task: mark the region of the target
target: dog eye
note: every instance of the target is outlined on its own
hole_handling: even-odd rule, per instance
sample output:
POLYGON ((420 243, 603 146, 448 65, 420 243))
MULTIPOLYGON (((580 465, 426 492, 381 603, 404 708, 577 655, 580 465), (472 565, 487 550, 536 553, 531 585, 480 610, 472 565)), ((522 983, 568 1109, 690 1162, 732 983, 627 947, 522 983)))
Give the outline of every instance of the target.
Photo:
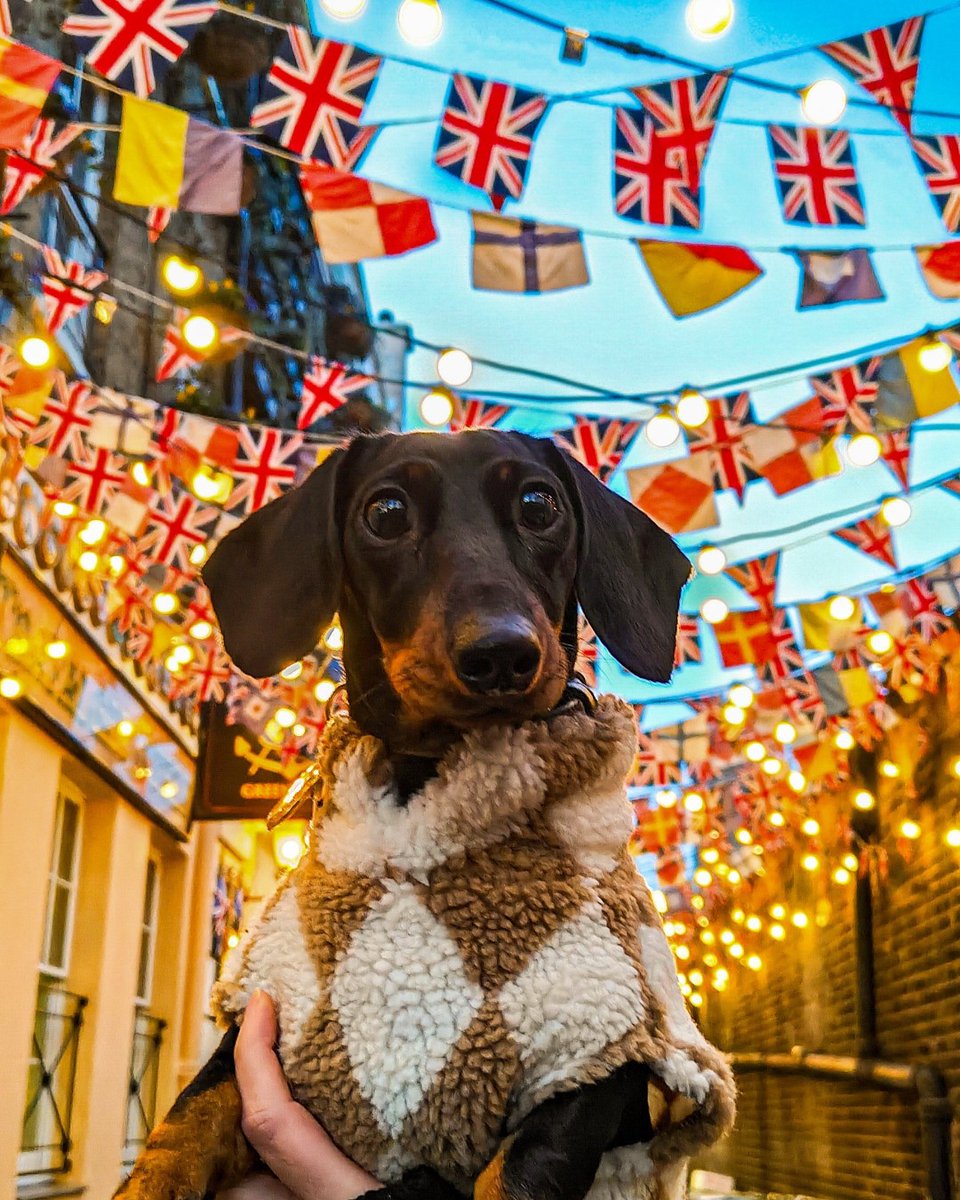
POLYGON ((520 499, 520 519, 522 524, 528 528, 535 530, 543 530, 551 526, 559 515, 559 507, 556 497, 547 490, 540 488, 534 488, 523 493, 520 499))
POLYGON ((410 527, 410 519, 408 505, 405 498, 396 494, 387 494, 373 498, 367 505, 364 512, 365 522, 374 535, 385 540, 395 539, 403 535, 410 527))

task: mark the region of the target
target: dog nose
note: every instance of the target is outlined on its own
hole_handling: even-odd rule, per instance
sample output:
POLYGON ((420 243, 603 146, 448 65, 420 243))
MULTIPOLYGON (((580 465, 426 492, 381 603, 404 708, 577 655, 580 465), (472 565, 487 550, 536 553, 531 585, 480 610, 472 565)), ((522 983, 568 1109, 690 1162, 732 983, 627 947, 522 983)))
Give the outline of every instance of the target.
POLYGON ((454 663, 459 679, 472 691, 479 694, 502 693, 521 693, 527 690, 537 673, 541 660, 541 645, 533 626, 523 619, 509 619, 490 624, 479 629, 473 627, 466 638, 460 639, 455 651, 454 663))

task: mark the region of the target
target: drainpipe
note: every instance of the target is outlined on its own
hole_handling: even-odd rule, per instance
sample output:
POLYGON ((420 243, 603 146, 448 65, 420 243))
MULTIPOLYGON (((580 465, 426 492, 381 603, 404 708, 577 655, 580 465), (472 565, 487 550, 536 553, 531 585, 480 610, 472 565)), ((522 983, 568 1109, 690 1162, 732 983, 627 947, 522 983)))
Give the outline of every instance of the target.
POLYGON ((855 887, 854 912, 856 968, 857 1053, 860 1058, 875 1059, 879 1054, 876 1013, 874 943, 873 930, 873 906, 872 883, 869 873, 858 872, 855 887))

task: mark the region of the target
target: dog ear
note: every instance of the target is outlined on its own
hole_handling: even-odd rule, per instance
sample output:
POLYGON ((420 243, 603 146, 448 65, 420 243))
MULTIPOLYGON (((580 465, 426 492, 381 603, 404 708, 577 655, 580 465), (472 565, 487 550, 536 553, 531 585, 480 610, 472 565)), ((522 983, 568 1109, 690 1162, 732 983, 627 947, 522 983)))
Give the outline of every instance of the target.
POLYGON ((228 653, 240 671, 257 678, 269 677, 313 650, 338 608, 342 571, 342 556, 336 512, 336 492, 345 452, 337 448, 299 485, 254 513, 221 541, 202 570, 228 653))
POLYGON ((691 564, 669 535, 639 509, 609 489, 576 460, 555 447, 563 468, 563 474, 579 513, 579 541, 576 583, 578 601, 598 638, 624 668, 637 676, 656 682, 667 682, 673 670, 680 594, 691 573, 691 564))

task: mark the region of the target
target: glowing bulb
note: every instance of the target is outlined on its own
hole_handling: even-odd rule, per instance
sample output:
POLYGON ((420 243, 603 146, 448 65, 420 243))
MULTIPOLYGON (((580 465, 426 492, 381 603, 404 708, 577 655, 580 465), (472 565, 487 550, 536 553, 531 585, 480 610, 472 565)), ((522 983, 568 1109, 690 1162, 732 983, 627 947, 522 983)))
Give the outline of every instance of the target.
POLYGON ((853 804, 856 809, 866 812, 872 810, 875 806, 876 801, 874 795, 868 790, 864 789, 855 793, 853 797, 853 804))
POLYGON ((751 954, 746 958, 745 962, 748 968, 756 972, 762 968, 762 960, 758 954, 751 954))
POLYGON ((691 791, 685 794, 683 798, 683 803, 686 810, 692 813, 703 811, 705 804, 704 797, 699 792, 691 791))
POLYGON ((680 436, 681 426, 668 407, 661 410, 648 420, 643 429, 644 435, 650 444, 659 448, 665 448, 674 444, 680 436))
POLYGON ((753 840, 752 835, 748 829, 741 827, 736 830, 735 835, 736 841, 742 845, 750 845, 753 840))
POLYGON ((786 936, 786 931, 783 925, 779 923, 775 923, 770 926, 768 931, 770 935, 775 941, 784 941, 786 936))
POLYGON ((845 110, 847 102, 846 92, 841 83, 832 79, 821 79, 801 90, 801 104, 804 117, 813 124, 827 126, 838 120, 845 110))
POLYGON ((85 572, 92 572, 96 570, 99 565, 99 557, 95 551, 91 550, 86 550, 80 554, 77 560, 78 567, 85 572))
POLYGON ((422 397, 419 407, 421 419, 427 424, 434 427, 439 427, 449 423, 454 414, 454 399, 450 392, 443 388, 434 388, 422 397))
POLYGON ((752 932, 759 932, 762 928, 762 923, 759 917, 755 915, 750 915, 746 921, 746 928, 752 932))
POLYGON ((668 905, 667 897, 664 892, 658 889, 652 892, 652 896, 656 910, 661 914, 667 913, 668 905))
POLYGON ((732 0, 689 0, 685 13, 685 19, 688 30, 695 37, 701 40, 709 40, 719 37, 728 31, 734 19, 734 6, 732 0))
POLYGON ((197 566, 201 566, 206 560, 208 553, 207 547, 202 543, 198 543, 191 548, 189 555, 189 560, 192 565, 197 566))
POLYGON ((709 928, 702 931, 700 935, 701 941, 706 945, 711 946, 716 943, 716 936, 709 928))
POLYGON ((816 837, 820 832, 821 826, 815 818, 809 816, 803 823, 801 827, 804 834, 810 837, 816 837))
POLYGON ((709 886, 713 878, 710 872, 704 868, 698 868, 694 873, 694 881, 701 887, 705 887, 709 886))
POLYGON ((885 758, 879 765, 879 769, 882 775, 886 778, 894 779, 899 777, 901 773, 899 766, 894 762, 885 758))
POLYGON ((354 19, 362 14, 366 6, 366 0, 321 0, 321 6, 326 13, 335 19, 347 21, 354 19))
POLYGON ((850 873, 844 866, 839 866, 834 870, 832 877, 837 884, 845 885, 850 882, 851 877, 850 873))
POLYGON ((774 810, 769 813, 767 820, 769 824, 774 827, 781 828, 786 824, 786 820, 782 812, 778 810, 774 810))
POLYGON ((809 918, 807 914, 801 910, 792 914, 791 920, 793 925, 799 929, 803 929, 807 927, 809 923, 809 918))
POLYGON ((917 357, 919 364, 923 370, 929 373, 937 373, 947 368, 952 360, 952 351, 948 345, 935 337, 931 337, 923 342, 919 348, 917 357))
POLYGON ((785 745, 790 744, 796 740, 797 734, 796 728, 789 721, 782 721, 775 726, 774 733, 774 738, 781 744, 785 745))
POLYGON ((921 827, 916 821, 908 819, 901 822, 900 827, 900 835, 910 840, 917 840, 921 835, 921 827))
POLYGON ((118 306, 118 302, 114 297, 103 294, 96 298, 93 305, 93 311, 95 319, 100 323, 104 325, 110 325, 116 313, 118 306))
POLYGON ((184 642, 174 647, 171 655, 180 665, 185 665, 194 659, 195 653, 193 647, 188 643, 184 642))
POLYGON ((837 748, 845 751, 852 749, 855 744, 855 739, 848 729, 840 728, 834 736, 834 744, 837 748))
POLYGON ((729 725, 736 726, 743 724, 746 719, 746 713, 742 708, 734 704, 727 704, 722 711, 723 718, 729 725))
POLYGON ((695 968, 690 970, 688 974, 689 981, 696 987, 702 986, 704 976, 699 969, 695 968))
POLYGON ((885 498, 880 509, 880 514, 885 523, 892 527, 899 527, 905 524, 910 518, 912 514, 912 508, 908 500, 899 496, 885 498))
POLYGON ((54 348, 52 343, 48 338, 38 335, 30 335, 22 339, 18 347, 19 356, 27 366, 37 369, 45 368, 52 363, 54 356, 54 348))
POLYGON ((786 915, 786 907, 781 903, 776 903, 771 906, 769 910, 771 917, 779 921, 783 920, 786 915))
POLYGON ((783 763, 778 759, 771 756, 764 759, 761 765, 761 770, 766 774, 772 777, 778 776, 783 768, 783 763))
POLYGON ((328 630, 324 636, 323 641, 325 646, 331 651, 336 652, 343 648, 344 641, 342 628, 338 625, 333 625, 328 630))
POLYGON ((177 611, 179 604, 177 596, 173 593, 161 591, 156 594, 153 599, 153 606, 156 612, 162 615, 170 615, 177 611))
POLYGON ((469 354, 461 349, 453 348, 446 348, 438 356, 436 365, 437 373, 441 380, 450 387, 459 387, 467 383, 473 374, 473 361, 469 354))
POLYGON ((743 945, 738 942, 734 942, 729 948, 729 952, 731 956, 737 959, 742 958, 745 952, 743 945))
MULTIPOLYGON (((700 572, 707 575, 716 575, 723 571, 727 563, 727 557, 723 550, 715 546, 708 545, 701 548, 697 556, 697 567, 700 572)), ((731 690, 731 698, 734 699, 733 694, 731 690)))
POLYGON ((730 688, 729 697, 730 701, 734 704, 745 709, 750 707, 754 700, 754 694, 751 688, 745 684, 737 684, 730 688))
POLYGON ((955 776, 960 777, 960 757, 955 757, 950 764, 950 770, 955 776))
POLYGON ((199 619, 192 624, 189 629, 190 635, 199 641, 204 641, 210 637, 213 632, 213 627, 211 623, 204 619, 199 619))
POLYGON ((735 936, 731 930, 724 929, 726 930, 721 931, 720 940, 724 945, 731 945, 735 940, 735 936))
POLYGON ((54 503, 53 508, 54 512, 59 516, 66 519, 73 517, 77 513, 77 509, 76 505, 70 502, 61 500, 54 503))
POLYGON ((685 961, 690 958, 690 949, 685 945, 678 945, 675 950, 675 954, 678 959, 685 961))
POLYGON ((400 33, 407 42, 416 46, 426 46, 432 44, 440 37, 443 26, 443 16, 437 0, 402 0, 398 11, 397 22, 400 33))
POLYGON ((126 561, 123 555, 117 554, 109 556, 108 563, 110 573, 113 577, 118 578, 123 574, 126 568, 126 561))
POLYGON ((293 868, 297 866, 305 851, 305 847, 302 838, 297 834, 287 834, 275 840, 275 855, 279 864, 284 867, 293 868))
POLYGON ((739 872, 734 869, 730 869, 727 876, 728 882, 732 885, 738 885, 741 881, 741 877, 739 872))
POLYGON ((203 283, 203 273, 200 267, 194 263, 187 261, 178 255, 172 254, 165 258, 161 267, 161 277, 166 287, 175 294, 184 296, 194 294, 199 291, 203 283))
POLYGON ((710 414, 709 402, 702 394, 694 390, 686 390, 680 394, 675 407, 676 416, 680 423, 687 428, 698 428, 706 422, 710 414))
POLYGON ((214 502, 221 503, 225 502, 233 488, 233 478, 228 473, 212 471, 207 466, 202 466, 195 471, 190 482, 191 489, 198 498, 206 502, 214 502))
POLYGON ((757 763, 761 762, 766 756, 766 751, 762 743, 757 741, 751 741, 745 746, 744 753, 747 759, 752 762, 757 763))
POLYGON ((849 596, 843 595, 836 595, 829 600, 828 610, 830 617, 836 621, 846 621, 852 618, 856 610, 855 602, 849 596))
POLYGON ((718 597, 709 597, 703 601, 700 610, 700 614, 703 619, 711 624, 717 624, 725 620, 729 613, 729 608, 725 601, 718 597))
POLYGON ((302 661, 296 661, 281 670, 279 674, 284 680, 292 681, 299 678, 303 671, 303 665, 302 661))
POLYGON ((299 722, 297 722, 293 727, 293 732, 296 737, 301 738, 306 734, 307 730, 305 725, 299 722))
POLYGON ((131 469, 131 474, 135 482, 141 486, 146 487, 150 486, 151 482, 151 478, 149 470, 146 464, 142 460, 138 460, 133 465, 131 469))
POLYGON ((703 1005, 703 997, 701 993, 697 991, 693 991, 689 997, 689 1002, 693 1007, 698 1008, 703 1005))
POLYGON ((867 638, 867 645, 870 651, 878 656, 882 656, 888 653, 893 647, 893 637, 887 630, 874 630, 867 638))
POLYGON ((717 863, 719 859, 719 851, 714 847, 707 847, 702 851, 701 856, 702 861, 711 865, 717 863))
POLYGON ((54 660, 62 660, 67 656, 69 648, 66 642, 62 639, 54 639, 47 643, 45 647, 45 651, 48 657, 54 660))
POLYGON ((947 846, 954 849, 960 848, 960 828, 952 828, 947 830, 944 836, 944 840, 947 846))
POLYGON ((331 697, 336 689, 336 684, 331 680, 326 678, 321 680, 314 686, 314 697, 321 703, 326 703, 331 697))
POLYGON ((195 313, 185 319, 181 327, 181 334, 186 344, 191 348, 200 352, 209 352, 216 348, 220 335, 216 324, 208 317, 202 314, 195 313))
POLYGON ((15 636, 8 639, 5 644, 5 649, 8 654, 15 657, 21 656, 27 653, 30 648, 30 643, 27 638, 20 636, 15 636))
POLYGON ((287 729, 292 727, 296 722, 296 712, 292 709, 285 706, 280 706, 275 712, 273 718, 281 729, 287 729))
POLYGON ((5 676, 0 681, 0 696, 8 700, 18 698, 22 693, 22 685, 19 680, 12 676, 5 676))
POLYGON ((792 770, 788 773, 787 780, 787 784, 793 792, 799 794, 804 791, 807 782, 805 776, 799 770, 792 770))
POLYGON ((668 789, 662 789, 656 793, 655 799, 659 807, 670 808, 674 806, 677 801, 677 797, 674 792, 668 789))
POLYGON ((810 853, 803 856, 801 860, 801 864, 804 869, 808 871, 815 871, 819 868, 820 862, 818 856, 815 854, 810 853))
POLYGON ((117 734, 123 738, 128 738, 132 736, 135 730, 135 726, 133 722, 128 719, 124 719, 119 722, 116 727, 117 734))
POLYGON ((843 866, 850 872, 857 872, 859 869, 859 861, 856 855, 849 852, 848 854, 844 855, 841 861, 843 866))
POLYGON ((171 674, 176 675, 182 670, 183 665, 173 653, 171 653, 164 659, 164 664, 166 668, 171 674))
POLYGON ((717 981, 726 984, 729 980, 729 973, 727 969, 719 966, 714 975, 714 979, 717 981))
POLYGON ((880 457, 882 448, 879 440, 874 434, 862 432, 853 436, 847 444, 847 458, 852 465, 859 467, 865 467, 876 463, 880 457))
POLYGON ((87 523, 87 524, 79 533, 79 538, 85 545, 94 546, 100 543, 106 535, 107 531, 107 525, 102 519, 96 518, 87 523))

